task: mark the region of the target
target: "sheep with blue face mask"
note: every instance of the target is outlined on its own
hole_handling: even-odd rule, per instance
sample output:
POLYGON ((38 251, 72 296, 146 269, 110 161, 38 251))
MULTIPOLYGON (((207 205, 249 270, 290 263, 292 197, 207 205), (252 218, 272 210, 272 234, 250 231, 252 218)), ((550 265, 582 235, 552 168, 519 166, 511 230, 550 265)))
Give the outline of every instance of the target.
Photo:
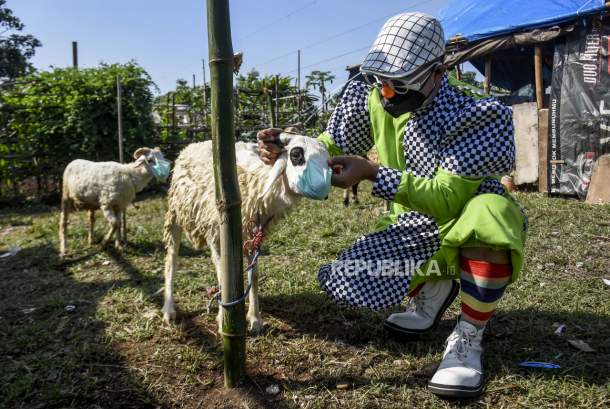
MULTIPOLYGON (((283 151, 273 166, 265 165, 259 157, 258 146, 253 143, 239 142, 235 144, 237 171, 241 197, 242 233, 244 240, 248 237, 245 230, 248 222, 258 216, 265 225, 263 233, 268 234, 276 223, 296 204, 301 196, 317 199, 325 199, 330 191, 331 170, 328 166, 329 155, 323 145, 316 140, 305 136, 283 133, 279 136, 283 151)), ((219 215, 216 203, 211 141, 190 144, 180 154, 176 161, 168 196, 168 210, 165 217, 164 238, 167 253, 165 263, 165 293, 163 311, 164 319, 169 322, 175 318, 176 313, 173 295, 173 278, 177 268, 178 255, 182 234, 197 249, 209 247, 219 282, 222 286, 220 259, 219 215)), ((258 297, 258 275, 255 271, 250 292, 247 318, 250 330, 257 332, 263 328, 258 297)), ((222 311, 220 307, 217 322, 221 328, 222 311)))
POLYGON ((79 159, 70 162, 64 170, 63 179, 61 210, 59 229, 60 256, 64 256, 66 252, 66 238, 69 214, 76 210, 89 210, 89 245, 93 245, 94 239, 95 211, 101 209, 110 226, 108 233, 104 236, 103 245, 107 245, 116 233, 115 246, 121 247, 121 239, 126 240, 126 231, 120 232, 121 219, 128 205, 132 203, 135 198, 136 193, 140 191, 154 178, 160 181, 165 181, 169 175, 170 169, 170 163, 164 157, 159 148, 152 149, 145 147, 136 150, 133 156, 135 161, 128 164, 123 164, 116 162, 95 162, 79 159))

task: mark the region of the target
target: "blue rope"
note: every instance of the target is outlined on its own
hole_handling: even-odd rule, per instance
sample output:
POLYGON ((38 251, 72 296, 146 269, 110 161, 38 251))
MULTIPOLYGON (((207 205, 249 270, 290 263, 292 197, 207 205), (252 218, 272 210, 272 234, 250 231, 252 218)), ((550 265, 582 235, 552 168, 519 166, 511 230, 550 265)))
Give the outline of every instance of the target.
POLYGON ((244 302, 247 297, 252 286, 254 270, 256 268, 257 262, 260 252, 260 250, 256 250, 247 268, 247 276, 248 284, 243 294, 237 299, 233 301, 227 302, 222 302, 221 297, 221 291, 217 292, 208 303, 207 310, 209 314, 211 304, 215 301, 217 301, 219 305, 225 308, 229 308, 244 302))

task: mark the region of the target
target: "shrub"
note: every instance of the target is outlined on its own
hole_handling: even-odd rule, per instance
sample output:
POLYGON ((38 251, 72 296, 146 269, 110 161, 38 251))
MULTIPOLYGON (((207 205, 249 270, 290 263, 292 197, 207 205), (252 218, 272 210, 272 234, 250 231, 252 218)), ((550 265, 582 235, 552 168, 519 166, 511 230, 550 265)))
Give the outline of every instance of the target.
POLYGON ((17 174, 40 178, 59 177, 67 163, 76 158, 95 160, 118 160, 116 77, 121 76, 124 145, 126 161, 136 148, 151 143, 155 130, 152 114, 153 98, 151 87, 155 86, 148 73, 134 62, 123 65, 117 64, 103 64, 99 67, 90 69, 56 68, 50 71, 37 73, 20 79, 10 90, 1 93, 0 103, 2 134, 0 138, 0 155, 9 159, 0 161, 3 182, 17 174), (10 157, 29 158, 14 162, 14 169, 9 169, 10 157))

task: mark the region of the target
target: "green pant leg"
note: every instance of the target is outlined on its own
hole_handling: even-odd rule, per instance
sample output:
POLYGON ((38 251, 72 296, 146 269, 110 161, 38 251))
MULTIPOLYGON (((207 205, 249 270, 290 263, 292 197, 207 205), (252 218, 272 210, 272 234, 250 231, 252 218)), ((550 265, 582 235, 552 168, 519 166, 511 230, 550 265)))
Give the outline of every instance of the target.
POLYGON ((513 271, 511 282, 516 281, 520 274, 523 263, 524 246, 526 237, 525 227, 525 217, 518 205, 512 198, 494 194, 484 194, 473 197, 465 206, 460 216, 441 240, 441 252, 447 264, 449 270, 459 272, 459 249, 465 247, 487 247, 497 250, 510 250, 513 271))
POLYGON ((523 264, 523 251, 526 235, 523 227, 525 218, 518 205, 513 199, 494 194, 483 194, 474 197, 466 204, 459 218, 441 227, 441 247, 435 254, 413 277, 411 284, 411 289, 421 283, 443 279, 459 278, 459 249, 465 247, 488 247, 499 250, 504 249, 511 251, 511 259, 513 270, 512 283, 518 278, 523 264), (437 274, 439 269, 442 274, 437 274))

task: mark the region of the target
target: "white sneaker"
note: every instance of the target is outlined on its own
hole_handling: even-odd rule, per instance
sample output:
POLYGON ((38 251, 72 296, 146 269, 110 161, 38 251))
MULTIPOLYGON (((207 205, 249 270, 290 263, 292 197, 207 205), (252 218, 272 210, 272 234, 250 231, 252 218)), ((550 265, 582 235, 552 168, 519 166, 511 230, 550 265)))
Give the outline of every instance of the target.
POLYGON ((447 340, 447 346, 441 363, 436 372, 428 384, 430 391, 437 395, 447 397, 470 397, 477 396, 482 392, 484 384, 484 376, 482 364, 482 349, 481 345, 484 329, 479 330, 474 326, 466 321, 460 320, 447 340))
POLYGON ((391 333, 402 338, 412 336, 416 336, 431 330, 438 325, 442 316, 445 311, 451 304, 459 292, 459 284, 454 280, 437 281, 425 283, 419 293, 414 297, 410 299, 406 312, 392 314, 385 320, 384 327, 391 333))

